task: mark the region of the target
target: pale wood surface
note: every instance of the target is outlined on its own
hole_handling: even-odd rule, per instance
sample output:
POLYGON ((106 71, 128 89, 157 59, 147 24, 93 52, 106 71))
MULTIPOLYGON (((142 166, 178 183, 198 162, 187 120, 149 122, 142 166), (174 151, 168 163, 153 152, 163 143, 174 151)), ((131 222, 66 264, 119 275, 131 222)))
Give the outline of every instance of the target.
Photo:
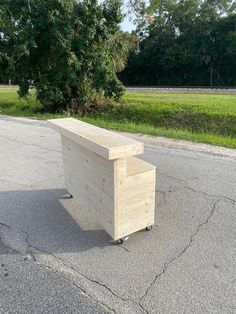
POLYGON ((86 123, 79 121, 74 124, 74 119, 60 119, 56 120, 50 120, 50 125, 61 133, 62 150, 65 180, 65 184, 68 192, 78 199, 80 206, 94 213, 97 220, 105 231, 115 240, 154 224, 155 198, 155 190, 156 170, 154 166, 144 161, 132 156, 126 156, 126 152, 133 153, 131 147, 138 147, 136 143, 130 142, 128 138, 121 136, 109 131, 89 125, 86 123), (122 146, 114 146, 120 150, 112 151, 112 135, 116 145, 120 144, 122 146), (119 151, 119 158, 109 160, 108 156, 113 156, 119 151), (123 145, 126 141, 131 144, 123 145), (78 128, 78 122, 80 127, 83 126, 82 129, 78 128))
POLYGON ((78 200, 81 207, 85 208, 96 215, 98 221, 109 234, 113 237, 114 233, 114 188, 113 161, 109 161, 77 144, 69 139, 62 136, 62 146, 65 182, 66 187, 70 194, 78 200))
POLYGON ((138 158, 132 157, 128 157, 126 160, 126 176, 129 176, 144 172, 151 171, 155 169, 155 166, 142 160, 138 158))
POLYGON ((116 192, 115 196, 117 201, 116 206, 116 239, 120 238, 137 231, 145 228, 154 224, 155 198, 155 191, 156 171, 155 167, 137 158, 134 157, 128 162, 126 170, 128 175, 120 177, 116 186, 115 192, 116 192), (128 166, 132 166, 129 171, 128 166), (134 167, 138 165, 138 169, 134 167))
POLYGON ((60 119, 54 119, 48 120, 49 125, 63 135, 71 139, 80 145, 92 151, 105 158, 110 160, 119 158, 124 157, 131 156, 143 153, 144 147, 143 143, 137 141, 115 133, 95 126, 89 124, 79 120, 72 118, 64 118, 60 119))

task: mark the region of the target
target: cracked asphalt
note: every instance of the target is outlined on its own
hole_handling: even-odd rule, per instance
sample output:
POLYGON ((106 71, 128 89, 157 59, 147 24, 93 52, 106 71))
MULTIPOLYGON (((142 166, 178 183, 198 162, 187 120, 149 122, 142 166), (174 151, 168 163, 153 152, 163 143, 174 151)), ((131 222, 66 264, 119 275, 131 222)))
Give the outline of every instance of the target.
POLYGON ((151 232, 139 232, 130 236, 128 241, 120 246, 111 245, 109 236, 104 232, 89 213, 79 206, 75 199, 68 199, 64 184, 60 140, 59 135, 47 127, 46 122, 4 116, 0 117, 0 313, 138 313, 236 313, 236 161, 233 150, 231 157, 218 156, 214 154, 188 150, 162 144, 153 138, 134 135, 141 141, 145 142, 145 153, 140 157, 156 165, 157 169, 156 214, 155 224, 151 232))

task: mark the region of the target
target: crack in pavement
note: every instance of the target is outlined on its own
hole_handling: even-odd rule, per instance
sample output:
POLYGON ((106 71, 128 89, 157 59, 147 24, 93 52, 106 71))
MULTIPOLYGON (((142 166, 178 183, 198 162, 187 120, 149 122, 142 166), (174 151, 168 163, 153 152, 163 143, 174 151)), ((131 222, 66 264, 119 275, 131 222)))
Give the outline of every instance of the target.
MULTIPOLYGON (((15 227, 13 227, 7 224, 0 222, 0 226, 2 226, 8 229, 8 230, 11 229, 19 232, 24 234, 25 235, 25 239, 24 239, 28 246, 28 236, 27 232, 24 231, 15 227)), ((21 251, 16 249, 11 245, 4 242, 3 237, 3 231, 2 234, 0 230, 0 240, 3 244, 4 246, 13 251, 16 253, 18 253, 22 254, 22 252, 21 251)), ((33 261, 36 261, 36 259, 32 252, 29 251, 29 246, 25 249, 25 253, 30 255, 33 261)))
MULTIPOLYGON (((40 263, 38 263, 42 266, 53 272, 54 272, 64 280, 65 280, 74 286, 81 291, 83 295, 87 296, 92 301, 102 305, 103 306, 108 310, 113 313, 118 313, 117 311, 106 304, 102 301, 92 297, 91 294, 88 293, 88 291, 77 284, 72 280, 68 278, 59 271, 56 269, 47 265, 40 263)), ((54 258, 58 259, 54 254, 42 251, 39 251, 45 254, 53 255, 54 258)), ((35 257, 35 262, 37 262, 37 260, 35 257)), ((34 247, 35 248, 34 246, 30 246, 30 247, 34 247)), ((66 266, 64 263, 62 264, 66 266)), ((28 240, 27 241, 29 244, 28 240)))
POLYGON ((163 190, 156 189, 155 191, 160 193, 166 196, 167 193, 171 193, 183 190, 184 189, 190 190, 191 191, 195 193, 201 194, 209 197, 214 198, 228 202, 230 202, 234 204, 236 203, 236 200, 225 196, 213 194, 209 194, 205 192, 198 190, 196 190, 188 186, 183 186, 179 188, 177 188, 173 190, 170 189, 165 191, 163 190))
MULTIPOLYGON (((12 249, 11 244, 8 247, 15 252, 22 254, 27 253, 32 257, 32 261, 37 263, 43 267, 47 268, 51 271, 56 273, 64 279, 68 281, 93 300, 103 305, 110 310, 116 313, 114 309, 111 308, 102 301, 100 299, 104 300, 103 297, 94 298, 94 294, 90 287, 87 289, 88 282, 92 283, 105 289, 108 298, 111 298, 111 295, 124 302, 130 302, 130 306, 138 306, 140 310, 144 311, 145 313, 149 313, 143 302, 150 290, 161 276, 165 273, 170 265, 177 259, 184 255, 188 249, 192 246, 199 232, 203 226, 207 224, 216 210, 217 203, 221 201, 226 201, 236 203, 236 201, 227 197, 208 194, 204 192, 195 190, 187 185, 194 179, 186 180, 169 175, 163 172, 159 174, 165 177, 177 181, 172 183, 175 185, 179 183, 180 187, 173 190, 169 190, 165 191, 157 190, 156 191, 162 194, 164 202, 166 201, 167 193, 177 192, 186 189, 212 198, 213 207, 211 209, 203 213, 207 216, 203 222, 194 227, 196 228, 194 233, 189 235, 189 239, 184 240, 188 243, 183 245, 183 247, 178 254, 171 258, 163 265, 162 263, 162 271, 158 273, 148 286, 143 295, 135 300, 122 297, 118 295, 120 290, 114 291, 108 286, 106 284, 94 279, 88 277, 79 271, 77 267, 68 262, 66 257, 60 257, 55 254, 39 248, 30 243, 30 235, 26 232, 17 228, 9 226, 3 223, 0 223, 0 227, 2 226, 4 231, 5 228, 18 230, 22 234, 19 234, 19 241, 25 240, 22 250, 15 250, 14 243, 12 249), (48 256, 48 262, 42 255, 48 256), (80 281, 84 279, 86 284, 80 281), (35 255, 39 252, 43 254, 35 255)), ((39 144, 24 143, 24 138, 16 140, 9 137, 4 138, 15 143, 14 148, 24 145, 32 147, 37 147, 47 151, 53 151, 59 153, 62 151, 48 148, 39 144)), ((36 184, 27 186, 28 188, 33 187, 38 185, 36 184)), ((203 158, 201 155, 196 158, 203 158)), ((13 236, 17 236, 14 232, 13 236)), ((109 304, 111 303, 104 301, 109 304)), ((42 181, 43 183, 47 181, 42 181)))
POLYGON ((81 273, 77 268, 73 266, 69 263, 65 263, 64 259, 61 258, 52 253, 45 250, 40 249, 35 246, 31 244, 30 245, 29 236, 27 239, 27 242, 29 246, 29 248, 32 248, 42 253, 47 254, 52 256, 56 259, 60 261, 64 267, 69 268, 73 271, 77 272, 80 275, 89 281, 96 284, 100 285, 100 286, 105 288, 110 292, 116 297, 124 301, 129 301, 131 300, 127 299, 121 297, 115 293, 105 284, 101 283, 97 280, 91 278, 81 273))
MULTIPOLYGON (((235 203, 235 200, 226 197, 208 194, 207 193, 195 190, 186 186, 176 190, 170 190, 166 191, 158 190, 156 191, 162 193, 166 198, 166 193, 170 193, 175 192, 182 189, 188 189, 195 193, 199 193, 211 197, 218 198, 214 203, 212 209, 207 217, 197 228, 195 232, 191 235, 188 243, 180 253, 176 256, 172 258, 169 262, 165 264, 162 271, 156 275, 154 279, 148 287, 143 295, 137 301, 122 297, 117 294, 110 288, 106 284, 102 283, 97 280, 90 278, 82 273, 80 273, 78 269, 54 254, 45 250, 39 248, 30 243, 30 238, 28 233, 20 229, 18 229, 21 233, 25 234, 25 241, 27 245, 26 253, 30 254, 34 262, 38 262, 34 254, 38 252, 49 255, 54 258, 61 263, 65 269, 69 269, 90 282, 98 285, 104 288, 108 291, 115 297, 119 299, 124 302, 131 302, 135 305, 138 305, 145 313, 149 313, 145 308, 142 303, 143 299, 148 295, 148 293, 155 283, 166 271, 171 263, 172 263, 178 258, 182 256, 192 244, 192 243, 203 225, 207 224, 209 220, 216 210, 216 206, 219 201, 229 201, 235 203)), ((84 289, 78 285, 72 280, 68 278, 62 274, 56 269, 42 263, 38 263, 41 265, 55 272, 64 278, 64 279, 69 281, 78 288, 85 293, 91 298, 93 297, 84 289)), ((8 225, 4 223, 0 223, 0 227, 1 225, 9 229, 17 229, 8 225)), ((16 252, 23 253, 16 250, 9 246, 9 248, 16 252)), ((102 301, 94 299, 96 302, 100 302, 102 304, 102 301)), ((109 306, 107 306, 110 310, 109 306)), ((111 310, 115 311, 114 309, 111 310)))
MULTIPOLYGON (((58 262, 63 266, 65 270, 70 270, 75 274, 80 276, 84 279, 101 287, 106 289, 108 291, 115 297, 119 299, 124 302, 129 302, 134 305, 139 307, 139 304, 134 300, 127 299, 122 297, 117 294, 110 288, 107 285, 89 277, 80 272, 77 268, 71 265, 70 263, 66 262, 61 258, 50 252, 41 249, 37 247, 30 243, 30 238, 29 234, 25 231, 15 227, 13 227, 4 223, 0 223, 0 226, 6 227, 7 229, 11 229, 19 232, 24 234, 25 236, 24 240, 27 245, 24 251, 17 249, 13 248, 11 245, 7 244, 3 241, 2 237, 0 237, 0 241, 7 247, 16 253, 20 253, 20 254, 24 253, 30 255, 31 261, 35 262, 51 271, 55 272, 61 277, 69 282, 79 289, 80 289, 82 293, 87 295, 90 299, 102 305, 114 313, 119 313, 113 308, 112 308, 99 299, 93 297, 85 288, 80 286, 73 280, 62 274, 63 270, 59 271, 54 267, 47 265, 44 263, 40 262, 38 258, 36 258, 35 253, 41 253, 50 256, 58 262)), ((54 266, 56 264, 51 261, 54 266)), ((60 269, 64 269, 61 266, 60 269)))
POLYGON ((11 228, 13 228, 8 225, 4 223, 0 223, 0 225, 5 227, 9 229, 11 228))
MULTIPOLYGON (((24 239, 27 245, 25 252, 23 252, 19 250, 17 250, 10 245, 5 243, 2 238, 3 237, 0 237, 0 241, 4 244, 3 245, 15 253, 19 253, 20 254, 24 253, 28 254, 32 257, 31 261, 35 262, 41 266, 45 267, 49 270, 54 272, 64 280, 68 281, 81 291, 82 294, 85 295, 91 299, 92 301, 100 304, 108 310, 113 313, 117 313, 114 309, 110 307, 106 304, 100 300, 94 298, 84 289, 80 286, 75 283, 74 281, 69 279, 56 269, 53 268, 49 266, 38 262, 34 254, 38 252, 32 252, 31 250, 32 248, 39 252, 50 255, 53 255, 54 258, 58 259, 55 255, 46 251, 43 251, 34 246, 30 244, 29 238, 29 234, 26 232, 20 229, 11 226, 1 222, 0 226, 6 227, 8 229, 17 230, 17 231, 22 233, 25 235, 25 239, 24 239)), ((24 260, 28 260, 26 257, 24 260)), ((64 263, 63 261, 63 265, 66 266, 64 263)))
MULTIPOLYGON (((192 191, 192 192, 202 194, 206 196, 211 197, 217 198, 225 201, 231 202, 235 204, 236 202, 236 200, 220 195, 209 194, 205 192, 197 190, 194 190, 193 188, 186 186, 184 186, 183 189, 186 189, 192 191)), ((180 189, 181 191, 181 188, 180 189)))
POLYGON ((43 266, 49 269, 51 271, 56 272, 59 276, 73 285, 82 292, 82 294, 88 297, 89 297, 90 300, 99 304, 103 306, 108 310, 113 313, 117 313, 118 314, 118 312, 114 309, 110 307, 102 301, 94 298, 84 289, 80 286, 76 284, 73 280, 71 280, 68 278, 64 276, 58 271, 48 266, 43 266))
MULTIPOLYGON (((93 300, 107 307, 111 312, 111 310, 115 313, 115 309, 113 309, 107 305, 99 299, 93 297, 86 289, 77 284, 75 281, 69 278, 64 275, 54 267, 49 266, 44 263, 39 263, 34 254, 35 253, 39 252, 43 254, 46 254, 54 258, 57 262, 61 263, 65 270, 69 270, 80 276, 86 280, 99 286, 105 289, 115 297, 124 302, 130 302, 132 306, 137 306, 143 311, 148 314, 149 313, 142 303, 145 298, 158 279, 165 273, 168 268, 173 262, 184 254, 192 244, 195 238, 203 225, 207 224, 214 213, 216 209, 217 203, 221 201, 229 201, 235 203, 235 200, 222 196, 213 195, 203 192, 195 190, 187 186, 184 186, 179 189, 175 190, 161 191, 163 190, 155 190, 163 194, 163 198, 166 197, 166 193, 170 193, 178 191, 178 190, 187 189, 191 190, 192 192, 201 194, 217 199, 214 203, 212 208, 209 214, 203 222, 199 224, 196 230, 190 237, 189 241, 186 246, 182 249, 180 253, 172 258, 166 263, 165 263, 162 271, 156 275, 154 279, 150 284, 143 295, 137 300, 128 299, 121 296, 117 294, 109 287, 107 285, 89 277, 78 271, 78 269, 69 263, 64 261, 64 259, 59 257, 52 253, 41 249, 37 247, 30 243, 30 238, 28 233, 20 229, 15 228, 8 225, 4 223, 0 223, 3 226, 9 229, 15 229, 21 231, 25 236, 25 241, 27 244, 26 253, 30 254, 34 262, 37 262, 41 265, 55 272, 63 278, 68 281, 69 281, 79 289, 93 300)), ((23 252, 15 250, 11 246, 8 247, 16 252, 22 253, 23 252)))
POLYGON ((50 151, 61 153, 61 150, 59 150, 48 148, 38 144, 34 144, 26 143, 23 141, 15 139, 16 138, 12 139, 12 138, 1 135, 1 137, 6 139, 7 140, 12 142, 22 144, 20 145, 30 146, 37 147, 45 150, 50 151))
MULTIPOLYGON (((124 298, 117 294, 109 287, 106 284, 102 283, 95 279, 93 279, 80 272, 75 266, 71 265, 71 263, 65 262, 64 259, 59 257, 52 253, 45 250, 40 249, 30 243, 29 238, 27 238, 27 241, 29 245, 29 248, 32 248, 42 253, 47 254, 51 256, 61 263, 65 268, 65 269, 69 269, 71 270, 88 281, 95 284, 100 286, 100 287, 104 288, 108 291, 115 297, 119 299, 124 302, 130 302, 134 304, 135 305, 139 306, 139 305, 135 300, 127 299, 129 298, 124 298)), ((76 283, 72 280, 66 277, 65 277, 60 273, 62 277, 69 281, 76 286, 84 291, 84 293, 88 294, 88 292, 80 286, 76 285, 76 283)), ((58 271, 51 267, 47 266, 45 267, 47 267, 53 271, 56 271, 58 274, 58 271)), ((102 302, 102 301, 95 299, 98 302, 102 302)), ((116 313, 117 313, 113 308, 112 310, 116 313)), ((90 297, 92 298, 91 294, 90 297)))
MULTIPOLYGON (((156 190, 164 195, 164 193, 169 193, 178 191, 183 189, 187 189, 195 193, 197 193, 210 197, 212 197, 220 199, 231 202, 236 203, 236 200, 225 196, 212 194, 209 194, 205 192, 197 190, 186 185, 183 185, 183 186, 174 190, 170 190, 166 191, 156 189, 156 190)), ((171 176, 167 174, 162 172, 161 174, 168 178, 172 179, 173 180, 181 182, 185 184, 186 184, 186 180, 185 180, 171 176)), ((193 178, 196 179, 196 178, 197 177, 193 178)))
MULTIPOLYGON (((150 290, 154 285, 159 278, 164 275, 170 265, 177 259, 184 255, 184 254, 191 246, 195 238, 202 227, 203 226, 207 224, 212 216, 216 210, 216 206, 219 201, 220 203, 220 200, 216 200, 214 203, 212 208, 209 214, 204 221, 199 224, 196 230, 190 237, 189 241, 182 251, 180 251, 180 253, 170 259, 169 262, 165 263, 163 270, 155 276, 154 280, 153 280, 139 300, 139 301, 140 307, 142 303, 141 303, 147 296, 150 290)), ((149 313, 148 310, 147 313, 149 313)))

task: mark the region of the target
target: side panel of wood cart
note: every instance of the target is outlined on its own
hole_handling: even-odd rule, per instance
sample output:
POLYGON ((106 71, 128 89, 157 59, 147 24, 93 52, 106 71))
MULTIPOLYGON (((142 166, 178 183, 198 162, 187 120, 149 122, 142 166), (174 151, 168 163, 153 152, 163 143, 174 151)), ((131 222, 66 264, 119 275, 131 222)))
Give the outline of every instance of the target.
POLYGON ((104 230, 114 238, 114 162, 107 160, 96 154, 84 148, 66 137, 62 136, 61 139, 62 143, 63 163, 64 167, 65 183, 67 189, 70 194, 77 199, 80 206, 95 214, 98 221, 104 230))
POLYGON ((119 185, 117 185, 116 202, 116 223, 115 227, 116 233, 116 239, 120 238, 146 228, 154 224, 155 204, 155 191, 156 171, 154 167, 153 169, 145 172, 123 177, 119 182, 119 185))

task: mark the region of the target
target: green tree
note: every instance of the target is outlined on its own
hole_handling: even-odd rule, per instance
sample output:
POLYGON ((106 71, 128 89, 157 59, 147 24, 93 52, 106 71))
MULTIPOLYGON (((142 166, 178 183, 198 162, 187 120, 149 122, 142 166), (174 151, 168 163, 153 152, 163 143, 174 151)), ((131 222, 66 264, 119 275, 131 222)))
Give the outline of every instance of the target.
POLYGON ((100 99, 105 98, 119 99, 123 92, 123 86, 117 77, 117 72, 123 68, 126 56, 126 43, 119 42, 119 24, 122 20, 121 5, 121 0, 106 0, 99 4, 97 0, 85 0, 81 1, 71 0, 24 0, 20 1, 6 0, 0 10, 0 32, 2 36, 0 45, 2 57, 1 68, 5 67, 3 60, 9 60, 7 69, 11 74, 13 79, 19 86, 19 93, 22 97, 28 94, 30 82, 34 82, 38 98, 44 106, 44 110, 51 111, 56 111, 65 109, 84 113, 100 99))
POLYGON ((140 46, 141 50, 139 54, 132 52, 129 58, 128 65, 124 72, 121 73, 120 78, 127 84, 147 84, 170 85, 221 85, 236 84, 234 72, 236 72, 234 57, 235 37, 235 3, 229 0, 164 0, 158 2, 158 6, 152 13, 152 23, 144 22, 143 18, 140 18, 140 24, 138 30, 141 42, 140 46))

